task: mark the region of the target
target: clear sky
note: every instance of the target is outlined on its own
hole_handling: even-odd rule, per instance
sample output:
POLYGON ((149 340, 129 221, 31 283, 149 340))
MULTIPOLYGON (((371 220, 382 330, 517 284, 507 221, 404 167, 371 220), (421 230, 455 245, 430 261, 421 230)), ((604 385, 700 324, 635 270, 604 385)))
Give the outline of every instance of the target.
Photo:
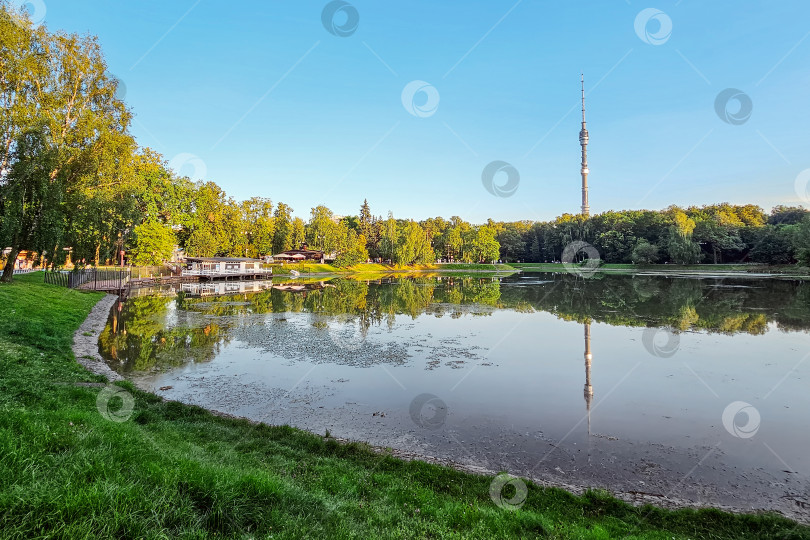
MULTIPOLYGON (((807 0, 735 1, 661 0, 652 4, 635 0, 549 1, 352 1, 347 5, 323 1, 105 0, 36 0, 48 28, 98 35, 112 72, 126 84, 125 98, 135 115, 132 131, 141 145, 157 149, 184 174, 215 181, 237 200, 257 195, 288 203, 305 219, 311 207, 322 202, 339 214, 355 214, 366 197, 374 213, 417 218, 458 215, 469 221, 543 219, 580 211, 579 72, 585 72, 589 131, 590 201, 592 212, 721 202, 808 205, 795 180, 810 167, 810 4, 807 0), (512 196, 498 197, 484 189, 481 171, 494 160, 509 162, 519 173, 519 186, 512 196), (730 87, 743 93, 725 106, 716 107, 717 96, 730 87)), ((496 187, 508 179, 503 172, 495 177, 496 187)))

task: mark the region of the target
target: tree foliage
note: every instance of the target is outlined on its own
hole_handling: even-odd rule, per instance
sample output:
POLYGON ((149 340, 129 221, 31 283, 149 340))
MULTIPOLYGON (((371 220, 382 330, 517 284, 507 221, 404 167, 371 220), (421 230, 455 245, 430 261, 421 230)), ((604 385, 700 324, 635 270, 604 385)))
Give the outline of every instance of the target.
POLYGON ((170 258, 175 245, 175 239, 170 229, 163 224, 156 221, 150 221, 137 226, 134 230, 136 245, 132 252, 133 258, 133 262, 137 265, 159 265, 170 258))

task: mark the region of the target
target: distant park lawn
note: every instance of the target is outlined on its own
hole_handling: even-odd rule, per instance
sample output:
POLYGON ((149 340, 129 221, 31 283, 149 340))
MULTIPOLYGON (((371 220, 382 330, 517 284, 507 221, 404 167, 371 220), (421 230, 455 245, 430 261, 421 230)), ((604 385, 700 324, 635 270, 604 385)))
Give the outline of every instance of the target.
POLYGON ((135 399, 132 416, 121 424, 103 418, 96 405, 100 387, 80 386, 76 383, 102 382, 75 363, 70 349, 72 334, 101 296, 43 284, 41 272, 15 278, 14 283, 0 285, 0 451, 0 538, 536 538, 575 539, 639 538, 790 539, 810 538, 810 529, 773 515, 732 515, 713 510, 672 512, 650 507, 635 508, 596 491, 578 498, 561 490, 529 485, 525 505, 513 511, 496 506, 489 496, 490 479, 416 461, 408 462, 375 452, 361 444, 344 444, 288 427, 273 427, 215 416, 202 409, 166 401, 135 389, 130 383, 120 383, 135 399))

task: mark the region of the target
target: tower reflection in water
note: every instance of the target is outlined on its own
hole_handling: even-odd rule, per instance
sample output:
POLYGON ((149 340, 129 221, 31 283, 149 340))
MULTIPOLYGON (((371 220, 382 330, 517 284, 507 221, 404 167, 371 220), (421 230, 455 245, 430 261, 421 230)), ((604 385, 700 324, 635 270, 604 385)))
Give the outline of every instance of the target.
POLYGON ((588 433, 589 437, 591 433, 591 421, 590 417, 591 405, 593 398, 593 388, 591 384, 591 367, 592 357, 590 339, 591 332, 590 321, 587 321, 584 325, 585 353, 584 351, 585 369, 585 376, 584 397, 586 405, 587 419, 588 433))

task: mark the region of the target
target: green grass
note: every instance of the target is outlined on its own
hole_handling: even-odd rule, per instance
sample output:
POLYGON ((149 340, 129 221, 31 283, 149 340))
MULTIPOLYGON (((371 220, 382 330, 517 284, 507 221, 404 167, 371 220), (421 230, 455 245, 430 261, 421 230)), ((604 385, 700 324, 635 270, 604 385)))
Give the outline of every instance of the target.
POLYGON ((134 397, 134 411, 128 422, 116 423, 103 418, 95 405, 100 389, 75 384, 101 381, 78 366, 70 353, 71 335, 101 295, 43 285, 41 274, 18 277, 13 284, 0 284, 0 457, 0 538, 536 538, 575 539, 638 538, 791 539, 810 538, 810 530, 773 515, 736 516, 712 510, 671 512, 650 507, 634 508, 596 491, 577 498, 561 490, 529 485, 527 503, 518 511, 507 511, 494 505, 488 494, 491 479, 419 462, 406 462, 375 453, 361 444, 345 445, 288 427, 273 427, 214 416, 202 409, 161 400, 126 383, 119 384, 134 397))

